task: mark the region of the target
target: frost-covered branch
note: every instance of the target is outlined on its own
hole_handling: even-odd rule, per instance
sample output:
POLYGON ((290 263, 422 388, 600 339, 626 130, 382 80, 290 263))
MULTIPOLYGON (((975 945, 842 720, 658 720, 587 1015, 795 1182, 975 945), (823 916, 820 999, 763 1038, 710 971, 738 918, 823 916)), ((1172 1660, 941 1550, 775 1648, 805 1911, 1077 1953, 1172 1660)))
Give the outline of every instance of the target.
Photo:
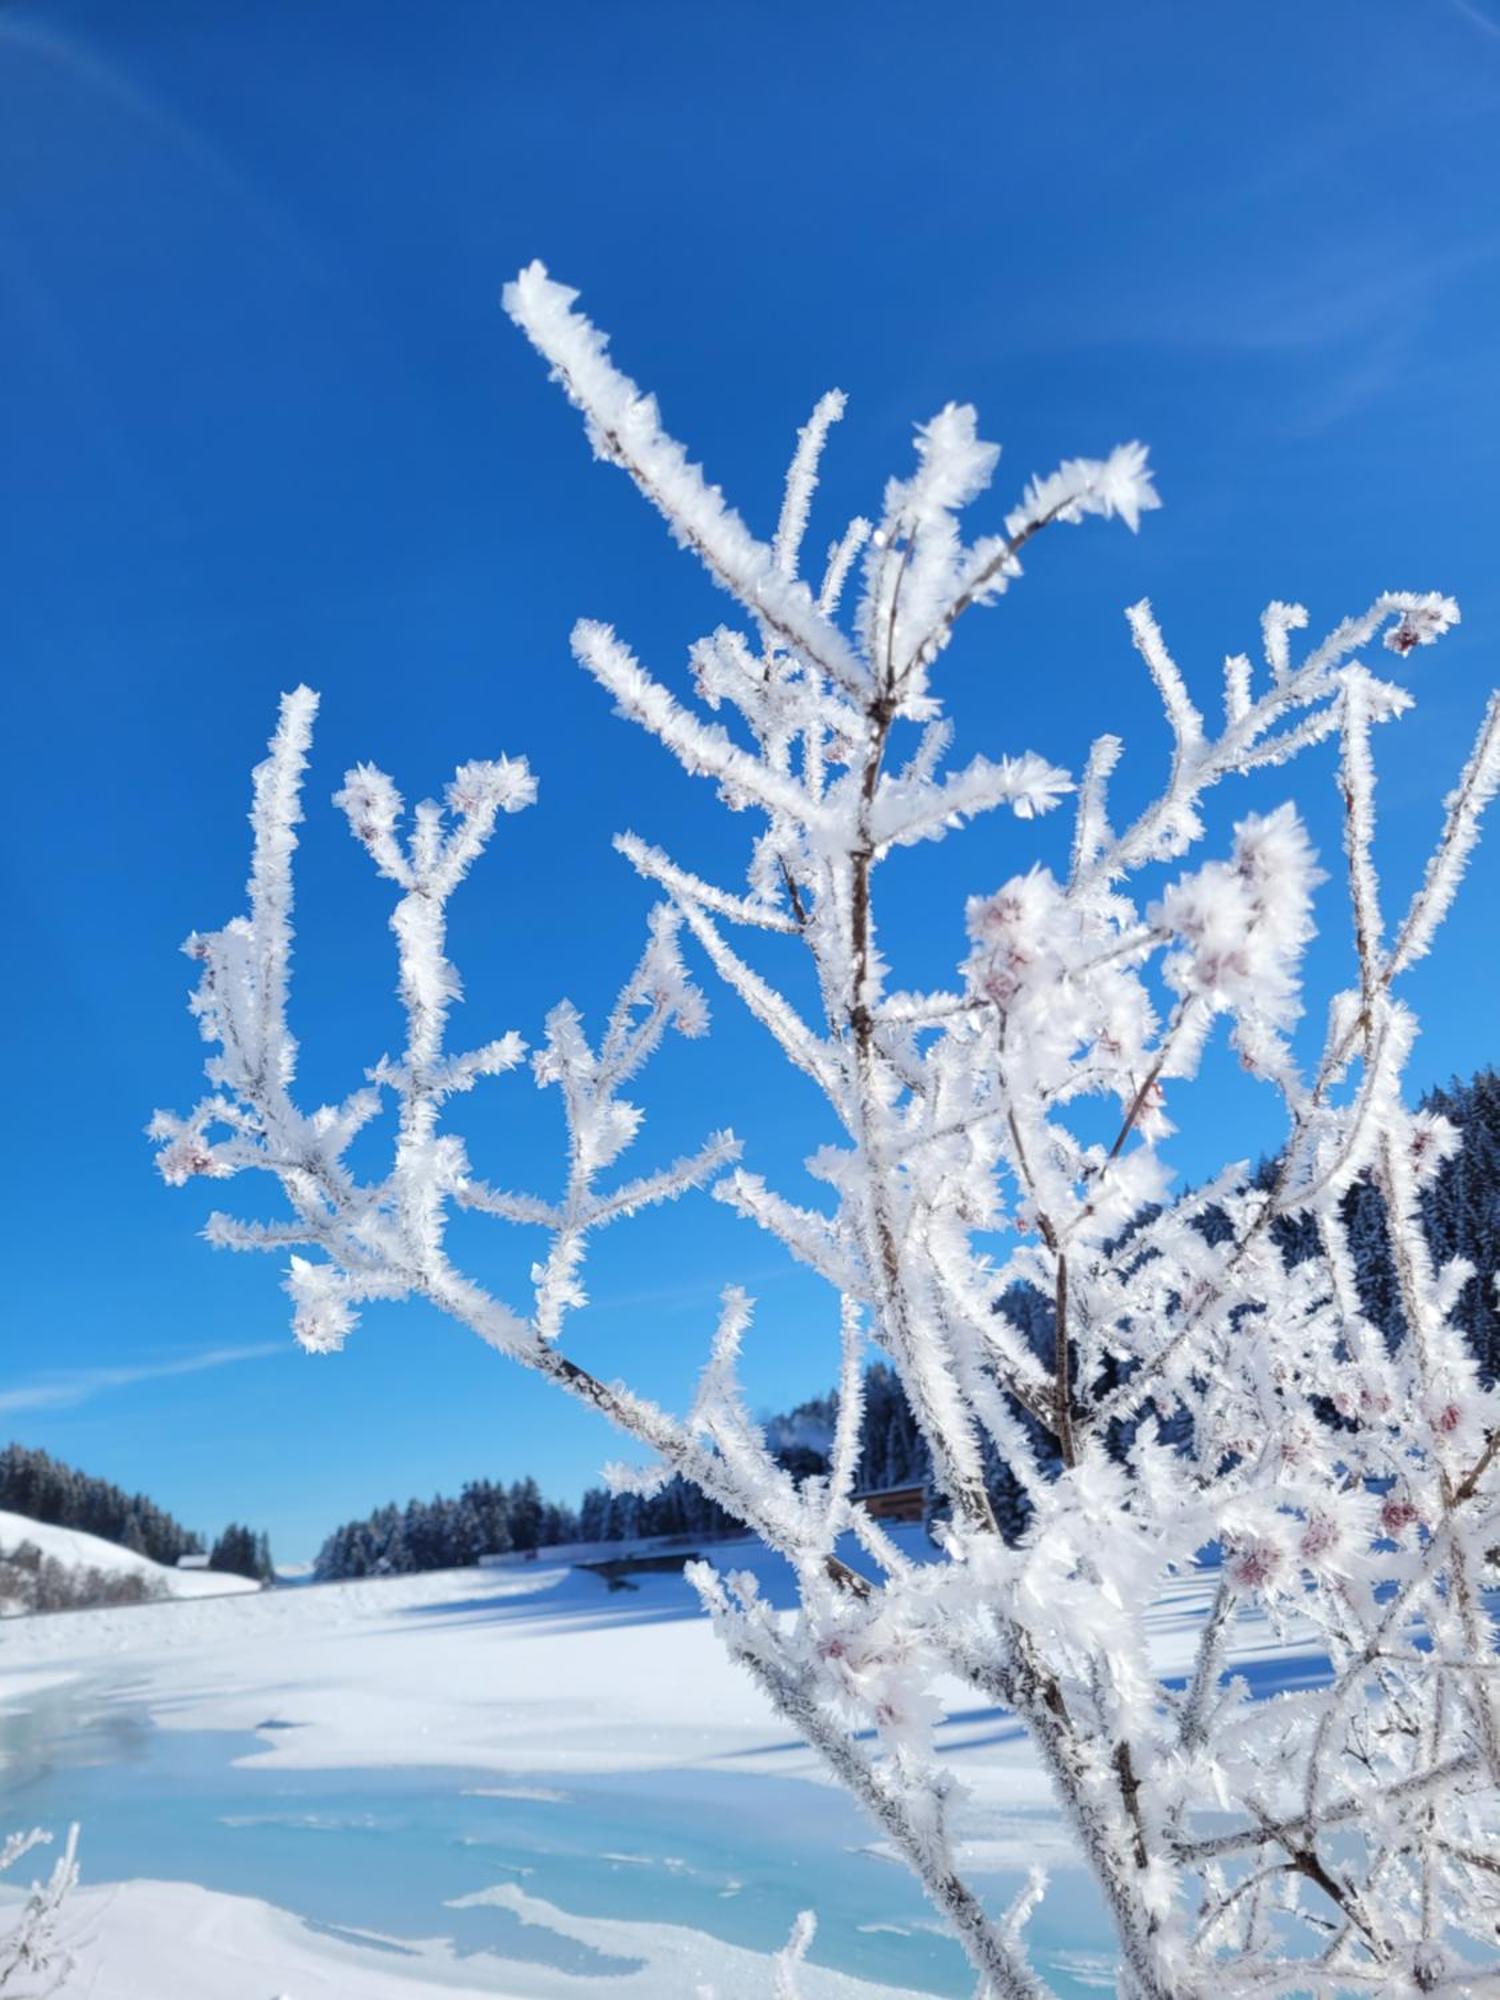
MULTIPOLYGON (((64 1987, 74 1967, 74 1959, 66 1934, 65 1905, 77 1885, 79 1874, 77 1855, 79 1828, 71 1825, 62 1850, 45 1880, 34 1882, 11 1926, 0 1935, 0 1992, 9 2000, 44 2000, 64 1987)), ((0 1839, 0 1874, 4 1874, 37 1848, 50 1844, 51 1836, 39 1828, 0 1839)))
MULTIPOLYGON (((585 413, 591 443, 599 456, 620 465, 665 518, 676 538, 698 555, 712 576, 789 644, 805 649, 831 677, 858 692, 862 677, 858 659, 807 590, 783 566, 800 542, 797 515, 803 488, 810 499, 810 463, 821 443, 815 415, 812 446, 799 453, 800 471, 793 471, 799 495, 774 549, 760 543, 660 425, 656 404, 608 361, 606 338, 571 307, 578 294, 550 280, 544 266, 535 261, 504 289, 504 307, 548 361, 570 400, 585 413)), ((824 403, 823 429, 832 416, 824 403)))
MULTIPOLYGON (((1492 702, 1414 899, 1392 934, 1379 907, 1375 758, 1414 696, 1362 657, 1379 641, 1397 671, 1456 623, 1442 595, 1390 592, 1312 641, 1302 606, 1269 605, 1258 645, 1215 666, 1213 707, 1146 602, 1128 612, 1129 634, 1160 699, 1171 748, 1157 793, 1120 827, 1109 801, 1127 746, 1102 732, 1078 781, 1066 880, 1039 861, 966 902, 967 952, 941 991, 896 986, 880 929, 883 869, 1002 805, 1024 826, 1070 794, 1071 777, 1038 749, 1004 744, 957 766, 932 674, 960 615, 1001 599, 1042 530, 1094 518, 1135 527, 1158 502, 1143 448, 1131 443, 1033 482, 997 533, 964 535, 998 463, 970 408, 951 404, 916 432, 916 465, 832 543, 821 578, 802 578, 821 457, 845 400, 831 391, 798 436, 773 539, 759 541, 674 440, 566 291, 534 264, 506 291, 507 306, 583 414, 597 453, 621 465, 744 614, 693 643, 681 685, 647 671, 608 625, 580 622, 573 650, 623 714, 749 822, 743 883, 724 888, 638 832, 617 845, 659 896, 643 954, 598 1032, 566 1001, 547 1015, 530 1068, 562 1107, 561 1191, 514 1189, 480 1176, 451 1120, 457 1098, 523 1062, 517 1032, 448 1050, 459 977, 446 958, 447 902, 534 781, 520 761, 471 764, 409 817, 390 778, 358 766, 338 800, 396 899, 392 922, 407 1044, 337 1105, 301 1110, 287 1013, 293 854, 315 697, 292 694, 256 786, 249 916, 188 944, 202 971, 193 1006, 214 1052, 199 1107, 154 1123, 168 1180, 267 1171, 284 1191, 284 1216, 209 1224, 216 1244, 289 1253, 297 1335, 315 1351, 339 1346, 367 1300, 421 1296, 614 1422, 649 1460, 638 1481, 680 1472, 788 1557, 800 1585, 795 1617, 773 1617, 745 1578, 696 1577, 729 1649, 877 1822, 955 1930, 990 1993, 1041 1995, 1025 1932, 1040 1884, 996 1910, 964 1875, 948 1827, 954 1785, 931 1741, 954 1677, 1024 1725, 1113 1925, 1127 2000, 1200 2000, 1205 1994, 1483 1991, 1470 1960, 1494 1949, 1494 1842, 1500 1827, 1500 1690, 1490 1589, 1500 1532, 1500 1395, 1481 1379, 1456 1314, 1470 1267, 1433 1259, 1422 1206, 1457 1134, 1405 1105, 1402 1076, 1418 1028, 1401 980, 1434 941, 1500 778, 1500 708, 1492 702), (737 1378, 752 1302, 730 1282, 692 1406, 679 1417, 566 1353, 596 1231, 705 1186, 827 1283, 840 1395, 826 1474, 795 1480, 755 1422, 737 1378), (726 1131, 668 1166, 623 1167, 644 1125, 635 1087, 666 1035, 707 1025, 688 959, 698 954, 822 1101, 812 1199, 773 1188, 726 1131), (944 1526, 933 1559, 918 1563, 857 1501, 861 1363, 867 1343, 895 1367, 928 1451, 944 1526), (1269 1175, 1233 1159, 1193 1194, 1174 1193, 1170 1142, 1218 1033, 1286 1121, 1269 1175), (1316 759, 1336 742, 1346 829, 1342 891, 1331 891, 1291 799, 1210 838, 1204 802, 1224 778, 1316 759), (447 1223, 456 1206, 530 1232, 536 1252, 525 1309, 498 1300, 451 1261, 447 1223), (1247 1620, 1299 1621, 1328 1665, 1317 1685, 1258 1704, 1231 1669, 1247 1620), (1405 1335, 1394 1345, 1365 1318, 1347 1197, 1361 1175, 1376 1186, 1405 1335), (1353 979, 1329 1001, 1321 1051, 1302 1059, 1307 947, 1335 892, 1345 899, 1353 979), (1210 1570, 1209 1607, 1184 1687, 1162 1678, 1146 1615, 1163 1590, 1210 1570), (370 1179, 351 1163, 375 1157, 375 1123, 395 1111, 388 1164, 370 1179)), ((793 1980, 802 1931, 775 1974, 793 1980)))

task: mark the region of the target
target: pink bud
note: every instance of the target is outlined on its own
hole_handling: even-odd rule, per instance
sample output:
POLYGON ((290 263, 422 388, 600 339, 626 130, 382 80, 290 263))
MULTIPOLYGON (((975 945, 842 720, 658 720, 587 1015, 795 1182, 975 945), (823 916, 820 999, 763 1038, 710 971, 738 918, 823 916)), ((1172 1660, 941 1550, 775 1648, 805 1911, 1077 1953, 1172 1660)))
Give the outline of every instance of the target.
POLYGON ((1383 1531, 1392 1538, 1399 1538, 1405 1529, 1417 1521, 1419 1517, 1416 1509, 1409 1500, 1392 1495, 1388 1497, 1382 1508, 1380 1519, 1383 1531))

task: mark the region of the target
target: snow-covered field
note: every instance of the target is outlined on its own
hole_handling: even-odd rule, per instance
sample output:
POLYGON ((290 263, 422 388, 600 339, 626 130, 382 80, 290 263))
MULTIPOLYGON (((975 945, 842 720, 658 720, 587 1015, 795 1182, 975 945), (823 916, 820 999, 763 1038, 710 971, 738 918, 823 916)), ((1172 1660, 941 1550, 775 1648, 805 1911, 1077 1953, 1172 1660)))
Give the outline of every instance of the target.
MULTIPOLYGON (((593 1575, 540 1564, 512 1571, 461 1571, 12 1621, 0 1649, 0 1825, 83 1820, 82 1950, 75 1991, 94 2000, 307 2000, 313 1995, 429 2000, 440 1994, 734 1996, 770 1993, 769 1958, 797 1907, 815 1906, 823 1920, 804 1987, 810 1996, 972 1991, 972 1982, 907 1880, 719 1646, 680 1576, 641 1576, 637 1591, 612 1593, 593 1575)), ((1066 1864, 1047 1789, 1010 1720, 957 1690, 940 1740, 986 1814, 977 1860, 998 1885, 1036 1860, 1066 1864)), ((1063 1873, 1048 1901, 1058 1989, 1081 1994, 1112 1986, 1102 1934, 1079 1880, 1063 1873)), ((1158 1654, 1167 1671, 1185 1666, 1202 1591, 1188 1585, 1157 1609, 1158 1654)), ((790 1604, 790 1578, 756 1544, 713 1551, 724 1566, 754 1568, 771 1596, 790 1604)), ((1266 1669, 1282 1680, 1297 1670, 1262 1633, 1266 1669)))
MULTIPOLYGON (((260 1585, 249 1579, 216 1571, 171 1569, 98 1537, 78 1531, 44 1524, 0 1509, 0 1556, 5 1556, 25 1542, 38 1547, 44 1557, 53 1557, 69 1569, 93 1568, 114 1575, 141 1575, 168 1597, 176 1599, 219 1596, 258 1592, 260 1585)), ((0 1601, 0 1616, 9 1608, 0 1601)))

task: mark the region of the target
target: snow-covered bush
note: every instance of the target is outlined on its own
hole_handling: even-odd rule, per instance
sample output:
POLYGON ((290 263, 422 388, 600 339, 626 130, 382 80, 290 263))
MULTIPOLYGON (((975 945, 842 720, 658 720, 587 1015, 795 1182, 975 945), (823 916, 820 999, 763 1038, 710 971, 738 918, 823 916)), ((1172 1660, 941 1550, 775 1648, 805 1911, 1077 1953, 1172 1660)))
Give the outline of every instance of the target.
POLYGON ((69 1565, 43 1551, 35 1542, 23 1540, 8 1551, 0 1551, 0 1616, 143 1604, 166 1596, 163 1582, 145 1569, 104 1569, 91 1564, 69 1565))
MULTIPOLYGON (((34 1882, 13 1923, 0 1934, 0 1992, 9 2000, 39 2000, 60 1990, 73 1968, 74 1958, 63 1936, 63 1909, 78 1880, 77 1849, 78 1827, 70 1828, 62 1851, 45 1881, 34 1882)), ((39 1828, 0 1839, 0 1874, 6 1873, 32 1851, 50 1843, 51 1836, 39 1828)))
POLYGON ((1127 614, 1175 745, 1161 794, 1117 828, 1108 795, 1122 742, 1100 735, 1077 782, 1030 749, 953 765, 934 675, 957 621, 1018 581, 1021 551, 1048 527, 1115 518, 1133 529, 1157 498, 1139 445, 1035 479, 997 530, 964 540, 959 513, 988 487, 997 457, 968 408, 949 406, 918 432, 916 465, 804 580, 801 554, 821 449, 844 401, 825 395, 799 438, 774 536, 759 541, 673 440, 566 291, 534 264, 506 291, 507 306, 583 414, 596 454, 622 467, 743 613, 691 647, 694 701, 676 697, 606 624, 579 623, 573 650, 621 712, 755 823, 743 887, 714 884, 633 832, 617 846, 659 894, 643 955, 598 1037, 565 1001, 549 1015, 532 1073, 560 1094, 570 1144, 560 1200, 486 1185, 447 1122, 450 1100, 524 1060, 517 1033, 450 1053, 446 906, 505 814, 535 795, 524 761, 472 762, 409 817, 389 776, 357 766, 336 801, 389 882, 408 1046, 343 1104, 300 1109, 286 1011, 295 833, 316 696, 294 691, 255 783, 250 915, 189 941, 213 1090, 190 1115, 155 1120, 167 1180, 268 1170, 288 1197, 285 1220, 211 1220, 215 1244, 287 1254, 296 1334, 314 1352, 340 1347, 366 1301, 421 1296, 618 1424, 663 1475, 682 1473, 786 1555, 801 1581, 797 1616, 774 1616, 744 1578, 696 1575, 726 1643, 918 1874, 994 1996, 1043 1994, 1024 1935, 1040 1878, 1007 1910, 985 1906, 950 1839, 954 1786, 930 1738, 944 1683, 961 1682, 1024 1721, 1111 1917, 1126 1995, 1472 1991, 1465 1953, 1495 1959, 1500 1699, 1484 1565, 1500 1534, 1500 1410, 1450 1317, 1466 1268, 1434 1268, 1420 1225, 1421 1190, 1454 1144, 1451 1125, 1404 1108, 1400 1079, 1416 1026, 1399 988, 1446 912, 1500 769, 1500 707, 1492 704, 1410 907, 1389 924, 1373 870, 1374 737, 1412 698, 1368 663, 1421 655, 1459 616, 1446 597, 1390 592, 1308 644, 1302 607, 1274 602, 1262 618, 1262 664, 1233 655, 1211 721, 1144 602, 1127 614), (842 1393, 828 1477, 797 1482, 770 1455, 735 1383, 751 1302, 731 1285, 694 1406, 680 1417, 571 1360, 566 1339, 592 1235, 643 1207, 706 1185, 828 1282, 841 1335, 842 1393), (807 1162, 826 1199, 801 1206, 743 1165, 727 1131, 673 1165, 615 1179, 642 1117, 625 1095, 669 1029, 701 1035, 706 1009, 681 955, 688 940, 826 1103, 837 1135, 807 1162), (1068 866, 1033 866, 967 903, 969 951, 947 991, 896 987, 878 945, 876 884, 894 853, 1000 808, 1028 821, 1070 803, 1068 866), (1241 819, 1226 852, 1205 854, 1204 796, 1224 777, 1285 764, 1328 743, 1339 755, 1355 977, 1329 1001, 1321 1053, 1299 1066, 1292 1040, 1320 870, 1293 805, 1241 819), (899 1373, 949 1509, 941 1560, 913 1567, 853 1501, 862 1353, 872 1341, 899 1373), (1243 1066, 1285 1105, 1286 1136, 1268 1186, 1237 1160, 1188 1197, 1169 1194, 1169 1117, 1221 1020, 1243 1066), (1330 1663, 1319 1686, 1259 1705, 1226 1669, 1247 1608, 1308 1622, 1330 1663), (548 1233, 526 1311, 493 1297, 449 1258, 444 1227, 455 1205, 548 1233), (1340 1201, 1361 1173, 1382 1194, 1407 1337, 1393 1349, 1362 1316, 1340 1201), (1213 1544, 1223 1561, 1187 1684, 1164 1681, 1147 1649, 1146 1609, 1213 1544), (1047 1360, 996 1303, 1022 1283, 1052 1302, 1047 1360), (360 1178, 347 1148, 391 1102, 396 1135, 384 1177, 360 1178), (1025 1533, 1000 1533, 985 1467, 999 1462, 1024 1497, 1025 1533), (794 952, 811 958, 820 1011, 799 1012, 774 967, 794 952), (1310 1217, 1319 1255, 1288 1260, 1277 1222, 1310 1217))

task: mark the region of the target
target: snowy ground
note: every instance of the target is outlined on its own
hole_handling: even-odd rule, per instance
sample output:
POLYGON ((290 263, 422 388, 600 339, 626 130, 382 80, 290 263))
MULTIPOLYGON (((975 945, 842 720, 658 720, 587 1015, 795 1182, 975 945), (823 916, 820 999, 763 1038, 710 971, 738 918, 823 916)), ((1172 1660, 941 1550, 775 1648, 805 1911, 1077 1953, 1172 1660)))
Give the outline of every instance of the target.
MULTIPOLYGON (((92 2000, 279 2000, 327 1994, 429 2000, 440 1994, 759 1996, 771 1990, 766 1953, 799 1900, 830 1910, 805 1987, 810 1996, 965 1991, 899 1870, 870 1860, 871 1836, 818 1780, 819 1770, 721 1650, 679 1576, 643 1576, 636 1592, 609 1593, 595 1575, 538 1565, 512 1572, 468 1571, 12 1621, 0 1649, 0 1722, 10 1729, 10 1770, 0 1770, 0 1825, 79 1814, 86 1880, 112 1882, 82 1898, 86 1933, 76 1991, 92 2000), (198 1799, 199 1831, 188 1837, 172 1800, 198 1799), (258 1898, 228 1893, 255 1880, 273 1889, 258 1898)), ((995 1875, 1067 1856, 1043 1782, 1010 1720, 957 1690, 942 1743, 986 1814, 985 1841, 970 1859, 995 1875)), ((1074 1993, 1113 1984, 1082 1906, 1069 1917, 1064 1877, 1053 1972, 1074 1993)), ((1190 1586, 1158 1607, 1156 1639, 1165 1670, 1185 1667, 1202 1592, 1190 1586)), ((757 1568, 770 1595, 789 1602, 789 1582, 775 1560, 745 1543, 714 1553, 728 1566, 757 1568)), ((1259 1635, 1268 1668, 1278 1649, 1259 1635)))

